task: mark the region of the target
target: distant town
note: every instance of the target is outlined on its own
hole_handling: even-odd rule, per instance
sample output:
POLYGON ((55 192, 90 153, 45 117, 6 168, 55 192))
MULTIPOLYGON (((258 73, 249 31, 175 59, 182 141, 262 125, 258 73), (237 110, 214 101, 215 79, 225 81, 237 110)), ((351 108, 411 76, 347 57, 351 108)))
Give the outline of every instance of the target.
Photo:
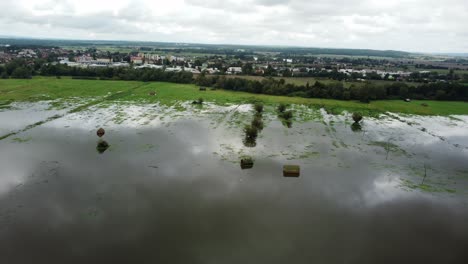
POLYGON ((57 64, 80 68, 113 68, 158 69, 168 72, 189 72, 193 74, 226 75, 244 75, 282 77, 314 77, 356 81, 377 80, 417 82, 440 82, 468 78, 468 60, 461 58, 444 58, 419 55, 413 55, 398 57, 357 56, 311 55, 305 53, 256 51, 252 49, 238 49, 224 50, 224 55, 216 47, 194 52, 187 52, 178 45, 177 50, 170 48, 163 49, 143 47, 133 47, 130 51, 124 52, 125 48, 118 48, 111 51, 97 47, 86 47, 71 49, 64 47, 32 46, 3 44, 0 47, 0 64, 7 64, 15 60, 23 60, 30 64, 57 64))
POLYGON ((262 94, 309 98, 320 98, 369 102, 374 100, 401 99, 408 101, 412 99, 445 100, 468 100, 466 85, 468 81, 468 59, 464 57, 391 51, 281 47, 246 46, 139 42, 31 40, 25 39, 0 39, 0 79, 29 79, 35 76, 96 80, 113 80, 194 84, 204 88, 220 89, 262 94))

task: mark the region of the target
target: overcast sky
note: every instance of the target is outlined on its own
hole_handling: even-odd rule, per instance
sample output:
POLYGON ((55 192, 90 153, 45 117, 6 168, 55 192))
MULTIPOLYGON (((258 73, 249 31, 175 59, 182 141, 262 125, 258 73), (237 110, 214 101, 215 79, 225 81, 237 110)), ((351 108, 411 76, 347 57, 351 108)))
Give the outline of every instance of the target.
POLYGON ((0 0, 0 35, 40 37, 47 38, 129 40, 237 44, 255 44, 322 47, 387 49, 426 52, 468 52, 468 0, 218 0, 0 0))

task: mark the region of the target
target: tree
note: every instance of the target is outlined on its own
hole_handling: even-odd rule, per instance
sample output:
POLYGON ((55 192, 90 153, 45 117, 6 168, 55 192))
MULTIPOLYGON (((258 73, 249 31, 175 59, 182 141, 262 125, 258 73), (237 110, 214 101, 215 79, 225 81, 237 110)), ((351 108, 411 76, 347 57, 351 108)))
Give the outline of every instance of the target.
POLYGON ((11 75, 12 78, 23 79, 28 79, 32 78, 32 74, 30 70, 28 68, 24 67, 19 67, 15 69, 11 75))
POLYGON ((437 90, 436 95, 436 99, 439 100, 445 100, 446 98, 446 92, 443 90, 437 90))
POLYGON ((253 67, 251 63, 247 63, 243 65, 242 68, 242 73, 248 75, 254 74, 253 73, 253 67))
POLYGON ((368 103, 370 102, 371 96, 371 89, 372 89, 370 84, 368 83, 367 83, 362 87, 360 88, 358 94, 358 98, 361 102, 368 103))
POLYGON ((467 82, 468 84, 468 74, 463 74, 462 80, 463 82, 467 82))
POLYGON ((292 76, 292 72, 288 69, 285 69, 282 74, 282 77, 291 77, 292 76))
POLYGON ((267 76, 276 76, 277 74, 276 70, 270 65, 269 64, 267 68, 264 72, 264 75, 267 76))
POLYGON ((279 104, 277 108, 280 113, 284 113, 286 109, 286 105, 284 104, 279 104))
POLYGON ((262 113, 264 109, 264 105, 261 103, 256 103, 254 106, 255 109, 258 113, 262 113))

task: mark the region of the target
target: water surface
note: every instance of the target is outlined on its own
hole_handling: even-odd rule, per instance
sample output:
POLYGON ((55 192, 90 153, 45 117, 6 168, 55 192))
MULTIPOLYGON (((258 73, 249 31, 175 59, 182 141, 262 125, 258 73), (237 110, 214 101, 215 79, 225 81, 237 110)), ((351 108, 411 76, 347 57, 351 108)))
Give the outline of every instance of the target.
MULTIPOLYGON (((320 112, 315 120, 297 120, 290 129, 285 127, 272 112, 264 114, 266 125, 253 149, 242 144, 242 124, 249 122, 253 113, 250 106, 190 108, 182 112, 162 106, 129 106, 116 105, 67 115, 17 134, 0 141, 0 263, 468 263, 468 117, 385 117, 365 120, 361 131, 352 131, 349 116, 330 116, 320 112), (101 155, 96 150, 96 129, 102 126, 106 128, 105 140, 112 146, 101 155), (301 165, 301 178, 282 178, 282 167, 285 163, 301 165), (251 170, 241 170, 239 162, 243 155, 253 156, 255 164, 251 170)), ((8 109, 0 114, 3 131, 17 131, 22 126, 9 120, 18 113, 8 109)), ((40 111, 30 111, 29 118, 35 122, 48 116, 42 107, 40 111)))

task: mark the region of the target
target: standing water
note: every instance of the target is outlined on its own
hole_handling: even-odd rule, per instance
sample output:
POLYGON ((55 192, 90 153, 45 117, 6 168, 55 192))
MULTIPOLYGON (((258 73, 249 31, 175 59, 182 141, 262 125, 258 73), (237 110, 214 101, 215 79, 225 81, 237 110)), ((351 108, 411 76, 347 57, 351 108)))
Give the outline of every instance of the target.
POLYGON ((0 263, 319 263, 468 263, 468 118, 463 116, 449 118, 385 115, 378 119, 365 119, 360 129, 353 129, 351 115, 333 116, 318 112, 313 120, 296 119, 289 129, 273 114, 264 113, 265 127, 259 135, 254 148, 243 145, 243 125, 249 123, 253 112, 250 106, 228 107, 206 106, 202 109, 189 106, 183 111, 157 106, 123 106, 117 105, 69 114, 23 130, 15 120, 25 115, 32 124, 56 114, 37 104, 37 111, 7 110, 0 113, 1 132, 18 132, 0 141, 0 263), (300 178, 283 178, 283 166, 288 164, 300 165, 300 178), (96 130, 101 127, 105 128, 106 151, 98 153, 96 130), (253 167, 242 170, 240 160, 247 156, 253 159, 253 167))

